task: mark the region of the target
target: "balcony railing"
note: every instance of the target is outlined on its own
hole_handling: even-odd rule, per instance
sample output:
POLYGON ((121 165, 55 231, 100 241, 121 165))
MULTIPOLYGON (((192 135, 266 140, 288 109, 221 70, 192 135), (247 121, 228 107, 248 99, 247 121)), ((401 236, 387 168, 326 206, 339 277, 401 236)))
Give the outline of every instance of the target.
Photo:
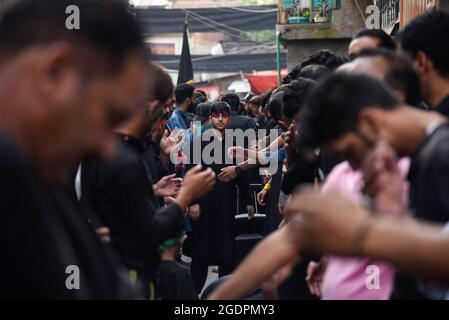
POLYGON ((376 0, 376 4, 380 10, 381 17, 381 21, 382 29, 386 30, 393 27, 399 20, 400 12, 400 0, 376 0))
POLYGON ((318 23, 320 24, 332 22, 332 13, 337 7, 337 0, 278 0, 278 5, 279 9, 278 14, 278 24, 311 24, 318 23))

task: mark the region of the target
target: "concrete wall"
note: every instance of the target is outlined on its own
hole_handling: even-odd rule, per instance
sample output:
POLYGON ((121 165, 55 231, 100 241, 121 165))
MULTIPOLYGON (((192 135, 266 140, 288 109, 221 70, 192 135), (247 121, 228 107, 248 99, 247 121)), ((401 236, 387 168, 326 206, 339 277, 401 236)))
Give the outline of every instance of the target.
MULTIPOLYGON (((288 50, 288 68, 290 69, 315 52, 321 49, 329 49, 344 55, 347 51, 347 47, 351 39, 358 30, 365 28, 364 18, 366 18, 365 13, 363 18, 354 0, 341 0, 341 4, 340 9, 332 11, 332 22, 328 24, 307 24, 295 25, 291 24, 277 25, 277 31, 281 32, 282 45, 288 50)), ((357 0, 363 13, 365 12, 367 6, 373 4, 373 0, 357 0)))
POLYGON ((289 41, 286 44, 288 51, 287 57, 287 61, 288 69, 291 70, 295 66, 299 64, 311 55, 316 52, 322 49, 328 49, 336 52, 344 56, 347 54, 347 50, 349 43, 352 39, 323 39, 321 40, 311 40, 289 41))

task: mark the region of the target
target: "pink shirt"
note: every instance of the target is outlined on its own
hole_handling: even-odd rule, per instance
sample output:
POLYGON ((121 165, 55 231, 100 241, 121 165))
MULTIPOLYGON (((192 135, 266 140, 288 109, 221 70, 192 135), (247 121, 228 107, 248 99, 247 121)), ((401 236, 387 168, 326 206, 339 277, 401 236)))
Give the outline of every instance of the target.
MULTIPOLYGON (((322 300, 386 300, 390 297, 393 285, 394 275, 394 269, 390 265, 383 262, 367 258, 350 258, 334 256, 329 256, 322 284, 322 300), (378 285, 376 285, 376 280, 373 280, 373 269, 379 272, 378 285)), ((337 188, 342 192, 355 201, 361 201, 361 196, 360 189, 362 181, 362 174, 358 171, 353 171, 348 162, 344 162, 334 168, 328 177, 323 187, 324 192, 331 188, 337 188)), ((403 177, 407 174, 410 164, 409 159, 402 159, 398 164, 403 177)), ((405 195, 408 191, 405 185, 405 195)), ((404 178, 404 184, 408 183, 404 178)))

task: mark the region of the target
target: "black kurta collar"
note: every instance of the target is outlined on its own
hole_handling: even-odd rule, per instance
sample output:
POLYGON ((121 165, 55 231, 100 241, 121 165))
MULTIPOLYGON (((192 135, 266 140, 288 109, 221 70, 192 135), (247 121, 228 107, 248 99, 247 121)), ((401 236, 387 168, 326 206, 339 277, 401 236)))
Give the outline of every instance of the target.
POLYGON ((449 96, 446 97, 446 98, 442 100, 438 106, 436 107, 436 111, 442 114, 447 117, 449 117, 449 96))

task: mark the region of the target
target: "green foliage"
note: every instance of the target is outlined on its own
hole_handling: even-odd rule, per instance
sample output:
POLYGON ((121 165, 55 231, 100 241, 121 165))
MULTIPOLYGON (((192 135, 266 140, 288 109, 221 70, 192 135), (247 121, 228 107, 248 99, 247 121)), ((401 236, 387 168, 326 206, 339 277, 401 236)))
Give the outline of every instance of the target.
POLYGON ((243 33, 243 36, 252 40, 252 41, 259 42, 274 42, 276 37, 275 32, 274 30, 261 30, 263 31, 259 31, 247 32, 243 33))

